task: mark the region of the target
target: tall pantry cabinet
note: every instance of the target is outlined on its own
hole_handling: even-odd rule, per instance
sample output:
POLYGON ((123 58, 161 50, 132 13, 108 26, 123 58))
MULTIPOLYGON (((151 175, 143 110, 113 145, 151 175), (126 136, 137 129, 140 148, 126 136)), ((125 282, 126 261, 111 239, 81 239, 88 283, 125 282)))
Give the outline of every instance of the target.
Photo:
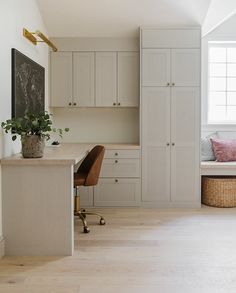
POLYGON ((196 28, 176 29, 141 28, 141 133, 142 155, 142 201, 148 205, 154 203, 158 206, 174 206, 178 207, 189 206, 193 207, 200 206, 200 175, 199 148, 200 124, 200 29, 196 28))

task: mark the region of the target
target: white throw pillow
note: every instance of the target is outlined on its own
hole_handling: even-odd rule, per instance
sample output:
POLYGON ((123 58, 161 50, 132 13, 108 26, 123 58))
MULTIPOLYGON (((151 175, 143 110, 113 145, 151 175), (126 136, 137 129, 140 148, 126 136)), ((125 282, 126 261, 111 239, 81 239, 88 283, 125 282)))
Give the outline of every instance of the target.
POLYGON ((218 137, 217 132, 216 132, 214 133, 213 133, 204 138, 201 138, 201 161, 215 161, 216 159, 213 151, 212 146, 210 139, 217 139, 218 137))

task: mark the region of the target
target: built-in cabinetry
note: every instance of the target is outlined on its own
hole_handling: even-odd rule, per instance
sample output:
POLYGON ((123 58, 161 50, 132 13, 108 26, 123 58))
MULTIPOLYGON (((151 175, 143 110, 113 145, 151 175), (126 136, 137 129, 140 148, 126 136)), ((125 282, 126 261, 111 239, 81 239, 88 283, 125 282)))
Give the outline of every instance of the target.
POLYGON ((88 52, 59 52, 55 53, 51 53, 51 98, 50 102, 52 107, 92 107, 95 105, 94 84, 95 77, 94 76, 94 53, 88 52))
POLYGON ((71 105, 76 106, 78 102, 73 99, 72 80, 72 54, 69 52, 60 52, 57 54, 51 54, 50 65, 50 83, 51 97, 50 102, 51 106, 56 107, 65 107, 71 105))
POLYGON ((51 107, 134 107, 138 107, 139 103, 139 52, 51 52, 51 107))
POLYGON ((91 52, 74 52, 72 58, 73 56, 72 68, 73 66, 73 89, 72 98, 76 100, 76 105, 80 107, 93 107, 95 104, 95 99, 94 84, 95 80, 94 75, 94 54, 91 52))
POLYGON ((141 29, 142 41, 141 58, 142 62, 141 85, 142 90, 141 97, 141 131, 142 153, 142 202, 156 202, 159 206, 166 205, 180 206, 189 205, 200 205, 199 194, 199 136, 200 114, 200 29, 163 30, 154 29, 141 29), (188 35, 192 38, 186 39, 188 35))
POLYGON ((81 205, 82 206, 139 206, 141 199, 140 168, 140 153, 139 149, 106 149, 98 184, 98 185, 93 188, 88 189, 84 188, 80 189, 81 205))

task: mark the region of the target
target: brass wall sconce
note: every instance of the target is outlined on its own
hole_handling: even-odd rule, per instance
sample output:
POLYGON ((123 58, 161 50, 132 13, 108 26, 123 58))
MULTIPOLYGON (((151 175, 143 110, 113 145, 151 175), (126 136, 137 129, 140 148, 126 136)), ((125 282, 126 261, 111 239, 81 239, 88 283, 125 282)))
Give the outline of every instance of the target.
POLYGON ((55 53, 58 49, 57 48, 44 34, 37 30, 36 32, 29 32, 27 29, 23 28, 23 36, 26 38, 35 45, 37 45, 38 42, 45 42, 55 53), (35 36, 39 37, 42 40, 38 40, 35 36))

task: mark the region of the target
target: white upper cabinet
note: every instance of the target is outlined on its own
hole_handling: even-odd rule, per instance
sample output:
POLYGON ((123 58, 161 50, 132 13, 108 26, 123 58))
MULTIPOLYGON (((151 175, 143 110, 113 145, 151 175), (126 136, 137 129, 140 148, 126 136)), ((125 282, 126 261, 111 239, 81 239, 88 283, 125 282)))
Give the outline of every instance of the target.
POLYGON ((200 82, 200 53, 199 49, 143 49, 142 62, 142 85, 145 86, 199 86, 200 82))
POLYGON ((100 53, 96 53, 96 106, 101 107, 109 107, 113 106, 117 107, 138 107, 139 103, 139 52, 102 52, 100 53))
POLYGON ((57 52, 55 53, 51 52, 51 95, 50 106, 54 107, 139 107, 139 52, 57 52))
POLYGON ((199 86, 200 84, 200 53, 199 49, 171 49, 171 83, 175 86, 199 86))
POLYGON ((199 48, 201 44, 201 30, 198 28, 194 29, 194 28, 177 29, 179 28, 172 29, 164 28, 160 29, 152 28, 142 28, 142 32, 141 39, 142 48, 199 48))
POLYGON ((95 75, 94 70, 94 53, 90 52, 74 52, 73 55, 73 93, 74 102, 80 107, 94 107, 95 103, 94 86, 95 75))
POLYGON ((69 103, 72 103, 72 53, 70 52, 58 52, 56 53, 51 53, 51 69, 50 73, 51 81, 51 100, 50 102, 51 106, 56 107, 65 107, 69 105, 69 103))
POLYGON ((114 52, 98 52, 100 53, 96 53, 96 106, 101 107, 110 107, 114 105, 115 106, 116 105, 117 97, 117 74, 116 53, 114 52))
POLYGON ((142 85, 145 86, 167 86, 170 82, 170 50, 168 49, 143 49, 142 58, 142 85))
POLYGON ((79 53, 65 52, 58 52, 54 53, 51 53, 51 97, 50 106, 55 107, 90 107, 95 105, 94 98, 94 53, 78 52, 79 53))
POLYGON ((118 52, 118 91, 117 102, 118 106, 129 107, 139 107, 139 52, 118 52))

